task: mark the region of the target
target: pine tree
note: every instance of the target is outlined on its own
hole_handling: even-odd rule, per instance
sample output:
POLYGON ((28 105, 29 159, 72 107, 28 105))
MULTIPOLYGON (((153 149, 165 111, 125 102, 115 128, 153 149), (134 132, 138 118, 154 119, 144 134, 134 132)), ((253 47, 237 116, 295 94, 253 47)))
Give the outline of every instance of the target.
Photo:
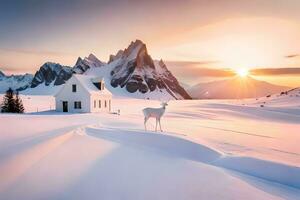
POLYGON ((15 99, 15 112, 18 113, 24 113, 24 107, 22 101, 23 100, 19 97, 19 93, 17 91, 15 99))
POLYGON ((1 112, 8 112, 12 113, 15 112, 15 102, 13 90, 10 87, 6 92, 6 93, 3 99, 3 103, 1 107, 1 112))

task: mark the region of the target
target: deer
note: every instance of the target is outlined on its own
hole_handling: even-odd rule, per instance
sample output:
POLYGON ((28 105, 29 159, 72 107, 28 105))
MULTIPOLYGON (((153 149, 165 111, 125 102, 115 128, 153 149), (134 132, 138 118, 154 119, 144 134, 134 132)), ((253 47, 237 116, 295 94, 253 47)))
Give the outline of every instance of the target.
POLYGON ((160 130, 162 133, 161 124, 160 120, 164 113, 165 113, 166 107, 168 104, 166 102, 162 102, 161 105, 163 107, 159 108, 147 108, 143 109, 144 119, 145 132, 146 130, 147 132, 146 122, 147 124, 148 119, 152 117, 152 118, 156 118, 156 125, 155 130, 157 133, 157 125, 159 122, 160 130))

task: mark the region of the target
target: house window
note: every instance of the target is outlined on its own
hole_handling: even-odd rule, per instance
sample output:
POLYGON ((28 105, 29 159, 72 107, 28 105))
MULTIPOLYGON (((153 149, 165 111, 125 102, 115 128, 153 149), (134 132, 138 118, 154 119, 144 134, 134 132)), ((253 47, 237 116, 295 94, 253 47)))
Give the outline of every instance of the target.
POLYGON ((94 108, 96 108, 96 100, 94 100, 94 108))
POLYGON ((74 109, 81 109, 82 108, 81 105, 81 101, 75 101, 74 104, 74 109))
POLYGON ((99 108, 101 108, 101 100, 99 100, 98 104, 99 102, 99 108))
POLYGON ((107 101, 105 99, 105 109, 107 106, 107 101))
POLYGON ((76 84, 73 84, 72 87, 72 92, 76 92, 77 88, 76 89, 76 84))

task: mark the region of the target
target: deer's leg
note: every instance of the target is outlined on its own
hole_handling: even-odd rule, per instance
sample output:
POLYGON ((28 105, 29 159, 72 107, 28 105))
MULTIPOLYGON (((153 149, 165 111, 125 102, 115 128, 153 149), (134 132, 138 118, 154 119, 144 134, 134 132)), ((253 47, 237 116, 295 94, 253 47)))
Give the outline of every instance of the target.
POLYGON ((161 126, 161 122, 159 118, 159 121, 160 131, 163 132, 161 126))
POLYGON ((158 120, 156 117, 156 123, 155 132, 157 132, 157 128, 158 120))
POLYGON ((147 131, 146 124, 146 123, 148 119, 146 116, 144 119, 144 123, 145 131, 147 131))

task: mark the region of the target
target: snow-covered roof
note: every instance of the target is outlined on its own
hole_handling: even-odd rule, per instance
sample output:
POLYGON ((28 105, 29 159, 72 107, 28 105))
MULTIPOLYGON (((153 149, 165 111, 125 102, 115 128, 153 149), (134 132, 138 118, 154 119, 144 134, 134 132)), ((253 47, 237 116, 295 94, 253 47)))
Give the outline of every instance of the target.
POLYGON ((104 87, 104 90, 100 90, 94 85, 92 80, 99 79, 99 77, 95 76, 88 75, 84 75, 74 74, 73 77, 77 79, 81 84, 90 94, 105 95, 112 95, 112 93, 104 87))

